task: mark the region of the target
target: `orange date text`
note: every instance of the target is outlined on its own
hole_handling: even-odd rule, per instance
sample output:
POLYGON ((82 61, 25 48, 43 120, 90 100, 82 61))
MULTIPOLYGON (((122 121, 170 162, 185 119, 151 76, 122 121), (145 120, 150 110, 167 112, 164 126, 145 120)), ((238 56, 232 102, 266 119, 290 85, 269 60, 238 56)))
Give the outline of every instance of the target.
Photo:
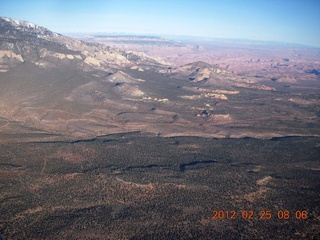
POLYGON ((308 218, 308 211, 306 210, 298 210, 294 211, 284 210, 271 211, 273 210, 263 209, 258 211, 250 210, 246 209, 248 210, 235 211, 237 210, 213 210, 212 213, 212 219, 216 220, 223 219, 230 219, 232 220, 237 219, 254 220, 252 219, 265 220, 275 219, 282 220, 304 220, 308 218))

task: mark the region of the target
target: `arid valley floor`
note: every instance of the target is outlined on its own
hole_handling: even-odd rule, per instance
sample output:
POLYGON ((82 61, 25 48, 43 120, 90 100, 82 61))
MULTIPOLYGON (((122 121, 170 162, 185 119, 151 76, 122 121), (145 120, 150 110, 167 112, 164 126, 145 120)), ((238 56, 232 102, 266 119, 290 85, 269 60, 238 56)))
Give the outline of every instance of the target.
POLYGON ((242 139, 212 139, 193 137, 174 137, 168 138, 145 136, 138 133, 112 135, 86 141, 66 142, 49 142, 6 144, 1 146, 1 204, 2 234, 9 239, 200 239, 316 239, 319 235, 319 148, 320 142, 318 138, 299 137, 283 138, 276 138, 269 140, 248 138, 242 139), (236 211, 237 215, 233 218, 225 216, 220 219, 213 219, 215 211, 236 211), (307 218, 303 219, 296 213, 300 211, 307 211, 307 218), (272 214, 271 218, 264 217, 261 211, 268 211, 272 214), (280 211, 289 211, 290 216, 284 219, 280 211))

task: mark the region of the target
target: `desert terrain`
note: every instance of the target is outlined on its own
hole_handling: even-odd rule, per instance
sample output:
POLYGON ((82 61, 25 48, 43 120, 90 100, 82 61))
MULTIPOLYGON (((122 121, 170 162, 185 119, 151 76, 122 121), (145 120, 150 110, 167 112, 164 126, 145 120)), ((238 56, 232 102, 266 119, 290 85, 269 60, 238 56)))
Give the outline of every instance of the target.
POLYGON ((320 107, 320 49, 301 45, 237 40, 194 38, 169 38, 153 36, 62 35, 31 23, 0 17, 0 236, 4 239, 316 239, 320 237, 320 185, 320 123, 319 119, 320 107))

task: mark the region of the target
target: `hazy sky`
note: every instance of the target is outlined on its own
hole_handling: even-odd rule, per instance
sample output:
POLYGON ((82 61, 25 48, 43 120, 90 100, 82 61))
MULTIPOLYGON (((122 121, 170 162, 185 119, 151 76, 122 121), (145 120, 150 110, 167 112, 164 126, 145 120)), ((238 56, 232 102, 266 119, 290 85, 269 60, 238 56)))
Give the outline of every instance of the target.
POLYGON ((301 43, 308 45, 320 47, 320 0, 28 0, 0 0, 0 16, 4 16, 27 21, 43 26, 60 33, 93 32, 108 32, 145 34, 178 35, 199 36, 225 38, 238 38, 260 40, 268 40, 301 43))

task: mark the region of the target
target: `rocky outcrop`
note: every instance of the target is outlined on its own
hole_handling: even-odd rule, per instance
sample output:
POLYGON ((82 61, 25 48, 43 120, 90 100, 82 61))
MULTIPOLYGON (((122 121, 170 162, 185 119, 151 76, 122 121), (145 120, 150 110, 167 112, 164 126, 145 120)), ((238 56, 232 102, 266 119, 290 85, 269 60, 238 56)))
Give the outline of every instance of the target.
POLYGON ((14 53, 13 51, 7 50, 0 50, 0 72, 7 72, 10 68, 15 66, 20 63, 24 62, 24 61, 23 57, 19 54, 14 53))
POLYGON ((231 79, 234 78, 233 74, 232 74, 224 69, 221 69, 216 66, 200 61, 196 62, 195 62, 184 65, 173 69, 172 68, 166 69, 170 76, 171 75, 177 75, 177 76, 185 78, 185 79, 195 83, 207 85, 228 85, 228 83, 227 79, 231 79))

